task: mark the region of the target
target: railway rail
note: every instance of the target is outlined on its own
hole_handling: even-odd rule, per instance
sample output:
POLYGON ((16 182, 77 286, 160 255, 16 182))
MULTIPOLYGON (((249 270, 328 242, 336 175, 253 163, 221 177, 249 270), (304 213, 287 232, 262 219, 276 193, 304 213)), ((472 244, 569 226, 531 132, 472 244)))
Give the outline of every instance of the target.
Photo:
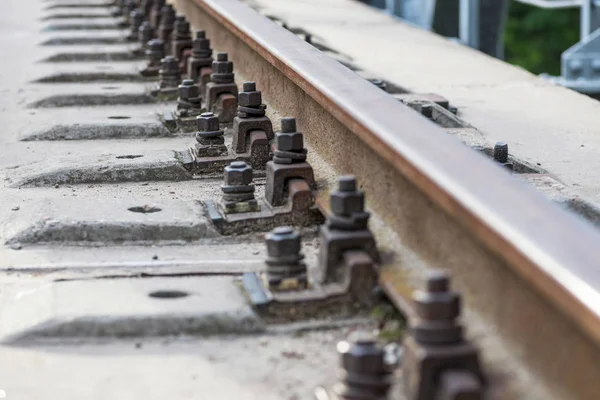
POLYGON ((383 81, 359 69, 300 27, 264 15, 239 0, 174 0, 170 6, 159 2, 37 1, 12 6, 3 17, 1 46, 13 58, 2 68, 2 170, 0 267, 4 283, 0 303, 0 352, 8 362, 0 370, 0 388, 8 398, 40 398, 49 392, 68 398, 137 397, 340 398, 472 399, 596 399, 600 389, 600 285, 597 228, 526 184, 545 171, 509 155, 505 145, 489 146, 442 94, 409 93, 400 82, 383 81), (354 337, 335 346, 351 332, 378 330, 382 342, 401 343, 401 352, 388 344, 385 352, 370 339, 354 337))

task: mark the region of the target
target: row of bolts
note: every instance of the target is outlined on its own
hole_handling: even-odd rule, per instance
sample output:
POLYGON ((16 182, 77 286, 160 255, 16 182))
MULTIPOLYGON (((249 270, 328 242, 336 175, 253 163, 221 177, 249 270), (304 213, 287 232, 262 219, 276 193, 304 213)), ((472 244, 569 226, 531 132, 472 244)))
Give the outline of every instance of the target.
MULTIPOLYGON (((337 349, 340 356, 342 371, 339 382, 334 388, 335 393, 342 398, 380 399, 386 395, 391 385, 389 375, 391 371, 385 360, 385 353, 371 335, 361 332, 351 336, 349 341, 338 342, 337 349)), ((267 264, 267 274, 270 281, 279 281, 285 277, 306 277, 306 266, 302 261, 304 257, 301 253, 301 238, 298 232, 290 227, 278 227, 265 235, 268 255, 267 264), (286 242, 285 249, 280 246, 281 242, 286 242)), ((147 42, 147 55, 155 60, 162 55, 164 44, 163 40, 151 40, 152 28, 149 21, 143 21, 144 14, 139 10, 131 10, 131 23, 138 26, 140 41, 147 42)), ((206 141, 222 141, 223 132, 219 127, 218 118, 211 112, 202 114, 197 118, 199 131, 195 136, 200 144, 210 144, 206 141)), ((245 162, 234 160, 225 170, 225 186, 248 186, 252 180, 251 170, 245 162), (249 170, 249 174, 242 173, 249 170), (243 172, 236 175, 236 171, 243 172)), ((193 103, 198 97, 198 88, 193 80, 185 79, 179 87, 181 98, 193 103)), ((352 177, 341 177, 339 181, 340 191, 356 192, 356 180, 352 177)), ((283 133, 296 131, 295 118, 283 118, 281 124, 283 133)), ((189 26, 182 15, 175 20, 175 31, 185 31, 189 26)), ((207 48, 208 43, 202 30, 196 33, 196 45, 207 48)), ((170 71, 169 66, 180 68, 173 56, 161 60, 170 71)), ((256 88, 253 82, 245 82, 243 92, 255 92, 256 88)), ((227 62, 226 53, 217 53, 217 62, 227 62)), ((166 5, 162 16, 169 16, 172 9, 166 5)), ((223 194, 227 201, 227 193, 223 194)), ((253 189, 248 194, 252 196, 253 189)))
MULTIPOLYGON (((153 66, 160 66, 159 75, 159 88, 179 87, 178 111, 187 111, 201 108, 200 88, 194 79, 185 79, 181 82, 181 69, 186 67, 174 55, 166 55, 169 49, 171 35, 178 40, 191 40, 190 25, 183 15, 176 16, 174 8, 162 0, 150 0, 142 1, 138 8, 133 0, 128 0, 115 3, 125 16, 129 15, 127 21, 131 26, 131 38, 137 34, 139 42, 145 49, 148 65, 153 66), (158 28, 160 39, 154 39, 154 26, 158 28)), ((243 201, 247 203, 253 201, 252 170, 248 164, 242 161, 234 161, 224 169, 225 182, 223 197, 225 205, 243 201), (230 193, 232 186, 236 188, 235 193, 230 193)), ((281 134, 277 136, 277 150, 274 159, 275 163, 289 163, 294 158, 303 157, 303 138, 301 133, 296 131, 296 122, 294 118, 281 118, 281 134), (278 158, 278 152, 284 155, 278 158)), ((196 131, 197 151, 214 151, 224 145, 224 130, 220 128, 219 118, 212 112, 204 112, 196 117, 197 133, 196 131)), ((242 117, 264 115, 261 92, 256 90, 255 82, 244 82, 242 91, 238 97, 238 115, 242 117)), ((217 53, 212 65, 211 81, 217 83, 233 83, 233 63, 229 61, 227 53, 217 53)), ((210 41, 203 30, 198 30, 192 42, 192 57, 202 59, 211 58, 210 41)))
MULTIPOLYGON (((163 0, 141 0, 139 9, 134 0, 116 1, 122 13, 126 16, 126 22, 131 25, 131 36, 137 35, 138 40, 146 49, 146 55, 150 64, 161 64, 164 72, 163 85, 178 86, 180 77, 179 72, 179 61, 173 56, 169 55, 165 57, 165 50, 169 49, 171 35, 174 34, 175 38, 181 40, 191 39, 190 26, 183 15, 176 15, 174 8, 163 0), (155 26, 159 31, 159 39, 153 39, 155 26), (146 15, 153 20, 147 20, 146 15)), ((193 79, 184 79, 179 86, 180 97, 192 105, 200 99, 198 89, 193 79)), ((211 56, 210 42, 207 38, 204 31, 198 30, 193 41, 193 51, 198 58, 205 58, 211 56)), ((497 142, 493 148, 493 159, 508 169, 513 170, 513 164, 509 162, 509 153, 508 144, 504 142, 497 142)), ((232 73, 232 65, 228 60, 227 53, 217 53, 215 66, 220 70, 221 74, 228 75, 232 73)), ((430 118, 433 114, 432 105, 422 105, 422 114, 430 118)), ((244 92, 254 92, 256 88, 244 87, 244 92)), ((385 88, 376 80, 375 84, 380 87, 385 88)))
MULTIPOLYGON (((392 369, 386 359, 386 352, 380 347, 372 336, 363 333, 351 336, 351 340, 339 342, 337 348, 341 363, 339 382, 333 387, 333 395, 343 399, 351 399, 378 400, 386 398, 392 383, 391 375, 392 369)), ((417 305, 417 316, 410 325, 413 337, 419 342, 427 344, 434 332, 441 337, 440 333, 445 331, 454 332, 459 311, 456 307, 459 300, 458 294, 450 290, 448 277, 443 273, 434 273, 427 280, 426 291, 415 291, 414 298, 417 305), (428 306, 446 306, 454 310, 436 315, 430 311, 428 306), (447 298, 455 299, 449 305, 447 298)), ((184 16, 176 16, 172 5, 165 5, 164 0, 142 0, 139 9, 134 0, 116 1, 132 28, 132 32, 138 31, 140 43, 146 44, 146 54, 151 61, 159 57, 166 69, 180 68, 177 60, 172 56, 163 57, 166 41, 153 39, 153 26, 159 26, 158 21, 162 18, 174 21, 175 32, 183 36, 189 33, 189 25, 184 16), (153 16, 151 21, 145 20, 146 15, 153 16)), ((267 274, 269 278, 278 280, 285 276, 306 276, 306 269, 301 252, 301 236, 290 227, 278 227, 265 236, 268 254, 267 265, 267 274), (281 242, 286 242, 285 251, 279 247, 281 242)), ((198 117, 199 131, 196 136, 199 143, 222 139, 223 131, 219 129, 219 119, 212 113, 204 113, 198 117)), ((248 185, 252 180, 251 176, 235 173, 250 168, 246 163, 234 160, 225 170, 226 185, 248 185)), ((179 88, 183 99, 193 102, 198 96, 197 87, 193 80, 184 80, 179 88)), ((338 192, 352 193, 362 196, 362 192, 357 190, 355 177, 344 176, 339 178, 338 192)), ((205 56, 211 54, 209 42, 205 37, 204 31, 198 31, 194 43, 193 50, 205 56)), ((504 143, 497 143, 494 148, 493 156, 495 160, 503 164, 508 164, 508 146, 504 143)), ((282 132, 295 132, 295 119, 285 117, 282 121, 282 132)), ((254 92, 256 89, 253 82, 245 82, 243 92, 254 92)), ((227 54, 218 53, 216 62, 227 63, 227 54)), ((160 36, 166 37, 168 33, 163 30, 160 36)), ((233 72, 226 69, 225 74, 233 72)), ((461 340, 458 336, 452 340, 461 340)))

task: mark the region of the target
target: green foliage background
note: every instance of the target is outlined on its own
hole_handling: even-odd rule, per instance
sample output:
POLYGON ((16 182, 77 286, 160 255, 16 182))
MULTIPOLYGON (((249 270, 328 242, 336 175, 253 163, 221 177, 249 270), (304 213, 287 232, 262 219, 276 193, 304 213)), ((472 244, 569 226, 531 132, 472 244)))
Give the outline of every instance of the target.
POLYGON ((553 75, 560 75, 560 59, 561 53, 579 40, 579 8, 547 10, 511 1, 509 15, 506 25, 504 40, 505 40, 505 60, 510 63, 518 65, 534 73, 549 73, 553 75))

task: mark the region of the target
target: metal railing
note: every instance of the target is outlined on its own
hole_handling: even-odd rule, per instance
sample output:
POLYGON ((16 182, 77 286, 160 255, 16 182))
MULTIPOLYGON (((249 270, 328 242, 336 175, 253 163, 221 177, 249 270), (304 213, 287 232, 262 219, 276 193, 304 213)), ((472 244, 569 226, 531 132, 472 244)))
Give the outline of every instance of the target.
MULTIPOLYGON (((457 38, 461 43, 503 59, 502 33, 503 21, 506 17, 507 10, 497 7, 491 12, 500 14, 490 15, 490 0, 459 0, 450 7, 442 0, 361 0, 399 17, 412 24, 428 30, 435 29, 434 24, 438 12, 444 14, 444 18, 448 18, 452 27, 446 35, 457 38), (480 37, 482 31, 490 32, 490 26, 496 38, 488 36, 480 37), (454 10, 458 11, 458 15, 450 15, 454 10), (496 25, 489 25, 490 18, 496 25)), ((514 1, 545 9, 556 10, 571 8, 580 8, 580 41, 563 53, 561 77, 546 77, 559 84, 581 92, 595 95, 600 93, 600 32, 594 34, 600 27, 600 0, 512 0, 514 1)), ((499 2, 508 0, 495 0, 499 2)))
POLYGON ((527 4, 541 8, 548 9, 553 9, 574 8, 581 7, 581 32, 580 36, 582 41, 583 40, 588 37, 598 26, 594 27, 594 8, 600 7, 600 0, 514 0, 522 3, 527 4))
MULTIPOLYGON (((600 27, 600 15, 597 10, 600 6, 600 0, 513 0, 526 4, 546 9, 581 8, 580 38, 583 41, 594 31, 600 27)), ((480 0, 460 0, 460 35, 459 37, 462 43, 474 48, 479 48, 479 24, 480 0)))

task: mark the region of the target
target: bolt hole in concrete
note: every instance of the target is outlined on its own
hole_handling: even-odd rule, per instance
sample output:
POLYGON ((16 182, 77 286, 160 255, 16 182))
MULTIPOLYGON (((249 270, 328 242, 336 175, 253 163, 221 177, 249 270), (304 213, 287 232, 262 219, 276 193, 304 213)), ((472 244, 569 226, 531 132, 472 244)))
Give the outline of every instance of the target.
POLYGON ((111 119, 115 119, 119 120, 126 119, 131 119, 131 117, 127 116, 110 116, 107 118, 111 119))
POLYGON ((102 89, 109 90, 116 90, 120 88, 121 87, 115 86, 104 86, 106 87, 102 87, 102 89))
POLYGON ((153 213, 163 211, 160 208, 146 205, 145 206, 141 206, 128 208, 129 211, 138 213, 142 213, 146 214, 147 213, 153 213))
POLYGON ((153 298, 166 299, 174 299, 178 298, 187 297, 189 294, 185 292, 181 291, 173 290, 161 290, 159 291, 155 291, 150 293, 149 296, 153 298))
POLYGON ((143 155, 124 155, 120 156, 116 156, 117 159, 133 159, 143 157, 143 155))

